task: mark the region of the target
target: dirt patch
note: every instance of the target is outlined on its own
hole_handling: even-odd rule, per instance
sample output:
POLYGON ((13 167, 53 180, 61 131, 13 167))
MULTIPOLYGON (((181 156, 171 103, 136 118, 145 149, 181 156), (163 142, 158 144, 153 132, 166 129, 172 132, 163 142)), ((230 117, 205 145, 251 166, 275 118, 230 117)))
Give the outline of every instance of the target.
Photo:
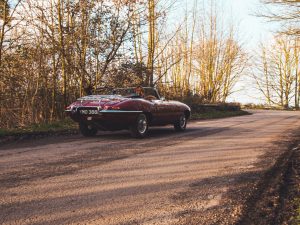
POLYGON ((297 205, 295 199, 300 196, 300 182, 299 178, 300 164, 300 153, 299 138, 290 144, 289 149, 280 156, 272 168, 265 173, 257 184, 252 186, 252 195, 249 197, 241 211, 241 216, 236 224, 240 225, 247 224, 299 224, 299 221, 296 221, 295 216, 297 205))
POLYGON ((294 132, 294 135, 274 144, 277 149, 272 149, 262 156, 256 165, 240 167, 238 171, 229 171, 228 173, 202 180, 191 184, 189 190, 178 194, 173 197, 173 200, 181 205, 186 205, 188 209, 177 215, 180 219, 178 224, 228 224, 247 225, 251 224, 256 225, 267 225, 300 224, 296 219, 295 214, 297 208, 300 203, 294 200, 300 197, 300 184, 299 180, 300 162, 300 132, 294 132), (203 204, 195 205, 190 204, 196 200, 203 204))
POLYGON ((290 158, 288 162, 288 166, 284 177, 284 181, 280 191, 281 196, 280 203, 280 207, 278 211, 276 221, 282 224, 300 224, 299 211, 296 210, 300 207, 299 201, 300 195, 300 145, 298 148, 294 149, 290 158))

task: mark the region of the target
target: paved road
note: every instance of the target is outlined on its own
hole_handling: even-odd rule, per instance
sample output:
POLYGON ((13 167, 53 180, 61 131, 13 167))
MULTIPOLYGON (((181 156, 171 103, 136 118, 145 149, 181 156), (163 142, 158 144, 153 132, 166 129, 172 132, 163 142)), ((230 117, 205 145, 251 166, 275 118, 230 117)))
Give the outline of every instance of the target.
POLYGON ((109 133, 100 134, 94 138, 84 138, 80 136, 55 137, 38 140, 25 141, 0 147, 0 224, 144 224, 195 224, 232 223, 239 214, 246 194, 246 186, 259 178, 259 173, 267 169, 285 147, 300 124, 300 112, 260 111, 253 111, 253 115, 225 119, 190 122, 187 131, 183 133, 175 133, 171 127, 152 128, 148 138, 141 140, 132 139, 127 132, 109 133), (267 164, 261 164, 266 155, 270 159, 267 164))

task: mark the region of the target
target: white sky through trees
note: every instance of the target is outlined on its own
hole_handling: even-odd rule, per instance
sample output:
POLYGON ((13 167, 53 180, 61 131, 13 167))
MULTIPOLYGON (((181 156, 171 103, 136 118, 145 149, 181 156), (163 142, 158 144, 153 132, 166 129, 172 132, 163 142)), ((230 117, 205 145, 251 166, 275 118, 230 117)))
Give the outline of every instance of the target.
MULTIPOLYGON (((222 21, 224 25, 232 23, 236 26, 239 31, 238 36, 244 46, 246 51, 253 57, 259 52, 259 46, 260 42, 266 43, 271 42, 273 34, 279 29, 278 24, 272 23, 263 18, 258 17, 255 15, 264 10, 264 5, 258 0, 216 0, 219 9, 222 15, 220 17, 228 21, 222 21)), ((254 88, 255 84, 248 78, 250 70, 245 70, 245 74, 238 83, 235 88, 237 92, 234 93, 230 96, 228 101, 235 101, 243 103, 263 103, 264 101, 260 93, 254 88)), ((171 19, 174 23, 178 22, 184 18, 185 11, 186 7, 190 13, 194 6, 194 0, 178 0, 172 11, 171 19)), ((198 9, 204 6, 209 7, 210 1, 204 0, 197 0, 198 9)))
MULTIPOLYGON (((241 33, 240 37, 241 37, 247 48, 247 51, 255 57, 255 53, 259 52, 259 46, 260 42, 269 42, 272 38, 273 34, 277 29, 276 24, 268 22, 264 19, 254 15, 259 12, 264 6, 257 0, 221 0, 225 6, 224 11, 236 19, 235 21, 239 21, 239 29, 241 33)), ((264 103, 265 101, 262 97, 260 93, 253 86, 255 85, 252 80, 248 78, 248 74, 244 74, 240 82, 235 86, 238 91, 230 96, 229 101, 235 101, 245 103, 264 103)), ((246 73, 251 71, 246 71, 246 73)), ((255 68, 252 69, 255 71, 255 68)))

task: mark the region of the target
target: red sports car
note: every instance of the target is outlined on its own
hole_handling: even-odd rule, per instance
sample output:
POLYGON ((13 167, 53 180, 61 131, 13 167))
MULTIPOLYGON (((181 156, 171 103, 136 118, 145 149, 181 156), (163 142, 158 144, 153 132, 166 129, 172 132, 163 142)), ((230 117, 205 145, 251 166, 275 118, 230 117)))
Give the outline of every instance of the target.
POLYGON ((149 126, 159 126, 173 124, 176 131, 184 131, 186 128, 187 121, 190 117, 191 111, 187 105, 177 101, 170 101, 160 97, 156 89, 148 87, 139 87, 135 88, 126 88, 114 89, 110 95, 91 95, 80 98, 75 102, 66 108, 66 112, 74 121, 78 122, 81 133, 85 136, 95 136, 98 130, 107 131, 111 131, 129 129, 133 137, 141 138, 146 136, 149 126))

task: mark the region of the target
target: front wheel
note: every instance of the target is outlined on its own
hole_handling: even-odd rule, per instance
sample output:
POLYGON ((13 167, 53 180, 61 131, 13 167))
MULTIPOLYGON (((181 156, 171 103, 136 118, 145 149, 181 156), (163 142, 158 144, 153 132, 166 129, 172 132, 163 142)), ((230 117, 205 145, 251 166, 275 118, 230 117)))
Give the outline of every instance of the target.
POLYGON ((185 131, 187 123, 187 119, 185 115, 183 113, 182 116, 181 114, 179 118, 174 124, 174 128, 175 130, 180 132, 185 131))
POLYGON ((147 118, 145 114, 139 114, 134 124, 130 127, 131 135, 136 138, 142 138, 146 136, 148 131, 148 122, 147 118))
POLYGON ((79 129, 82 135, 86 137, 91 137, 96 135, 97 133, 97 128, 91 125, 89 125, 83 122, 80 122, 79 125, 79 129))

